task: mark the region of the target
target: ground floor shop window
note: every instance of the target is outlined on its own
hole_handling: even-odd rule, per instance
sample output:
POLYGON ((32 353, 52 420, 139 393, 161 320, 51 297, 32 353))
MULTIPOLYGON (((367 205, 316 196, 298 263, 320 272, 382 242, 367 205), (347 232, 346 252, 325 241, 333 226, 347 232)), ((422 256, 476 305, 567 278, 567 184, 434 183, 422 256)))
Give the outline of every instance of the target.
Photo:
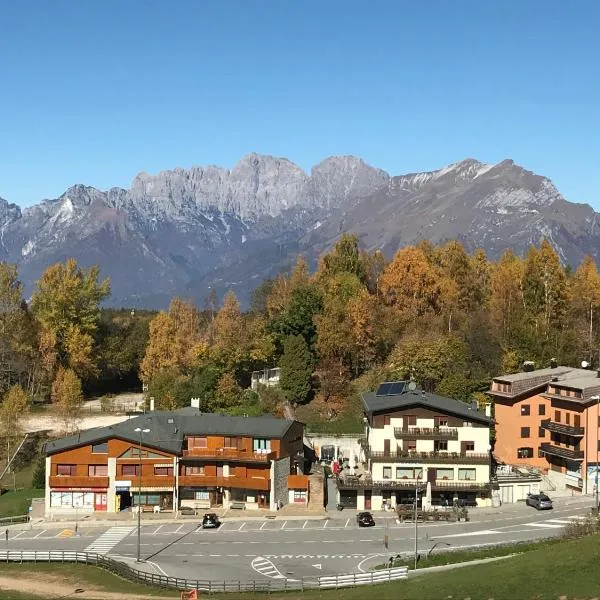
POLYGON ((132 492, 132 505, 136 507, 139 503, 143 506, 159 506, 163 509, 172 508, 172 494, 151 492, 142 492, 139 494, 136 492, 132 492))
POLYGON ((294 502, 297 503, 306 503, 307 499, 307 491, 305 490, 294 490, 294 502))
POLYGON ((64 491, 56 492, 52 491, 50 494, 50 506, 53 508, 94 508, 94 492, 78 492, 64 491))

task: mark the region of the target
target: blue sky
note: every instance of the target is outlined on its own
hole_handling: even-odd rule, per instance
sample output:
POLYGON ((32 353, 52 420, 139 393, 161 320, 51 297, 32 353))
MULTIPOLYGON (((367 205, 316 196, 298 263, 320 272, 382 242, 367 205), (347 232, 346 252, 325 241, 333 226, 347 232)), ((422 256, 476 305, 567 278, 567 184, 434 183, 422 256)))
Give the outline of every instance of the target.
POLYGON ((101 0, 23 0, 0 3, 0 196, 24 206, 58 195, 75 182, 99 187, 128 186, 135 174, 208 163, 231 167, 244 154, 253 151, 287 157, 306 169, 330 154, 354 154, 394 174, 437 168, 468 156, 492 163, 509 157, 530 170, 549 176, 568 199, 600 207, 600 78, 598 72, 600 61, 600 3, 595 0, 410 1, 406 0, 194 0, 101 0))

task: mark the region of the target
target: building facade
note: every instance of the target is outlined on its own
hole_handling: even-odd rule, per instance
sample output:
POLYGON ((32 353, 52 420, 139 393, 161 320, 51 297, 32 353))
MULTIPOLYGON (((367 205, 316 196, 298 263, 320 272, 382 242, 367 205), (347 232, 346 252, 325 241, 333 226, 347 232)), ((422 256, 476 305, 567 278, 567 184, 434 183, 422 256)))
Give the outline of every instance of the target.
POLYGON ((169 412, 151 412, 108 427, 91 429, 46 444, 46 515, 51 516, 76 510, 84 512, 117 512, 141 505, 144 510, 171 511, 183 507, 198 509, 241 504, 248 509, 267 508, 273 510, 288 503, 290 497, 288 483, 293 485, 294 497, 308 498, 308 478, 299 477, 304 469, 303 446, 303 423, 271 417, 233 417, 215 414, 203 414, 193 407, 169 412))
POLYGON ((411 382, 395 382, 381 385, 376 393, 363 394, 362 398, 365 416, 365 434, 361 441, 364 455, 364 471, 350 469, 350 475, 342 470, 338 479, 340 503, 360 509, 380 509, 384 504, 389 507, 413 503, 416 489, 420 490, 423 506, 451 505, 457 500, 470 506, 490 504, 490 418, 473 405, 417 390, 411 382))
POLYGON ((498 462, 506 464, 535 466, 546 475, 553 485, 583 493, 592 493, 595 489, 599 461, 600 441, 600 374, 589 370, 553 365, 547 368, 499 376, 493 379, 489 393, 495 404, 496 438, 494 455, 498 462))

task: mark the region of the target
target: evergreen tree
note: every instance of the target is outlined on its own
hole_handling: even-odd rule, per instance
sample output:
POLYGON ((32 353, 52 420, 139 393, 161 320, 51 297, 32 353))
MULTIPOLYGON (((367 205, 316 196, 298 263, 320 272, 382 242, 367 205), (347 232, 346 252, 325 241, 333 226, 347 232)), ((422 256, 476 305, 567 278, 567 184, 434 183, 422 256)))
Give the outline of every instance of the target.
POLYGON ((311 380, 313 365, 313 358, 307 345, 304 339, 300 334, 293 336, 289 336, 284 342, 284 351, 279 363, 281 369, 279 385, 288 401, 293 402, 301 403, 306 401, 311 390, 311 380))

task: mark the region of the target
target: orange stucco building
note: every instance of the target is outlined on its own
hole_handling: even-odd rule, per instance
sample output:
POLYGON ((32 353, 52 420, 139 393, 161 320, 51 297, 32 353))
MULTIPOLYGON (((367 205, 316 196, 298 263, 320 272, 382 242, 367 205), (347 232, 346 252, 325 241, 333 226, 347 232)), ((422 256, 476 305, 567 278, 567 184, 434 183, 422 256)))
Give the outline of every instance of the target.
POLYGON ((288 502, 293 487, 295 501, 308 498, 308 479, 295 477, 303 472, 303 423, 271 417, 232 417, 224 415, 202 413, 192 407, 170 412, 154 411, 111 426, 88 430, 46 444, 46 515, 59 514, 75 510, 117 512, 139 505, 144 509, 161 511, 178 509, 182 507, 203 508, 238 503, 247 508, 275 508, 288 502), (300 481, 305 486, 297 489, 300 481))
POLYGON ((496 437, 494 456, 498 462, 510 465, 526 465, 536 467, 549 477, 553 484, 583 493, 593 493, 596 483, 600 444, 600 374, 587 370, 554 365, 547 368, 494 377, 489 393, 494 400, 496 437))

